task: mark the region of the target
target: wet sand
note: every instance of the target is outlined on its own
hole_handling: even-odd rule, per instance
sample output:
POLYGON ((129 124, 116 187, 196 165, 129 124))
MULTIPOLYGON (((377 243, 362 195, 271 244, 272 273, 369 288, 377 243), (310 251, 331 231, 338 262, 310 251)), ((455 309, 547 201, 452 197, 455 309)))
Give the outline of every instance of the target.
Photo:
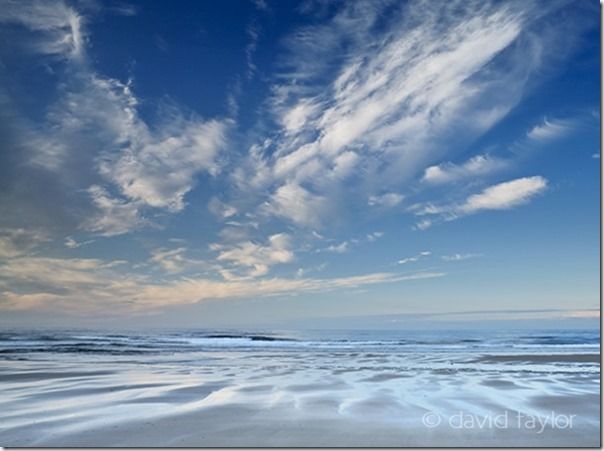
POLYGON ((0 392, 4 407, 0 413, 0 444, 4 446, 209 446, 283 447, 288 446, 347 447, 458 446, 599 446, 599 357, 593 354, 573 355, 486 355, 472 360, 466 355, 409 355, 388 353, 332 352, 231 351, 169 356, 151 361, 146 358, 69 356, 58 359, 0 361, 0 392), (506 424, 489 424, 490 420, 506 415, 506 424), (529 423, 531 416, 545 422, 543 427, 529 423), (560 421, 572 416, 572 427, 567 427, 560 421), (553 413, 559 424, 546 419, 553 413))
POLYGON ((186 414, 169 416, 146 421, 135 420, 101 425, 88 429, 73 430, 67 436, 49 431, 40 436, 40 432, 51 426, 69 429, 69 420, 51 424, 33 424, 13 431, 3 437, 3 442, 11 446, 71 446, 76 447, 93 446, 192 447, 257 447, 352 447, 491 446, 550 446, 599 447, 599 439, 588 426, 582 426, 573 431, 547 429, 541 434, 517 428, 481 430, 477 429, 456 429, 446 426, 427 428, 389 419, 376 420, 372 418, 321 415, 321 418, 311 418, 296 411, 294 406, 282 406, 269 409, 256 409, 249 406, 230 405, 210 408, 186 414), (32 440, 32 436, 38 436, 38 440, 32 440))
POLYGON ((474 360, 476 362, 490 362, 494 363, 499 362, 514 362, 537 363, 557 363, 569 362, 580 363, 584 362, 599 363, 600 361, 600 354, 554 354, 550 355, 544 354, 522 355, 515 354, 513 355, 486 355, 474 360))

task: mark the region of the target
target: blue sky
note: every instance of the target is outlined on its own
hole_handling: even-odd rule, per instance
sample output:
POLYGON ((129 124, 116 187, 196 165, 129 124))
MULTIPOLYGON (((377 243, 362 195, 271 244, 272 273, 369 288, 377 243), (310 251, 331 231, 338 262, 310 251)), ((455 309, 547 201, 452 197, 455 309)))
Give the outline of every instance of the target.
POLYGON ((75 325, 124 324, 207 326, 281 324, 314 320, 425 314, 437 319, 467 311, 473 320, 595 318, 599 312, 599 63, 599 5, 594 1, 503 2, 333 1, 122 2, 3 1, 0 10, 0 307, 5 324, 75 325))

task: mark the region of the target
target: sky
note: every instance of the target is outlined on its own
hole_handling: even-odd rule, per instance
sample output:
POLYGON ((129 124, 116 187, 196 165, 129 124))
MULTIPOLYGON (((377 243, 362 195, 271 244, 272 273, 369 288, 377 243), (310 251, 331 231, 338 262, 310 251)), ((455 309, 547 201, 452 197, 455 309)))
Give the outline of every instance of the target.
POLYGON ((579 322, 599 318, 600 248, 600 13, 597 1, 392 1, 264 0, 192 1, 0 0, 0 325, 7 326, 243 327, 304 324, 393 324, 392 318, 435 320, 579 322))

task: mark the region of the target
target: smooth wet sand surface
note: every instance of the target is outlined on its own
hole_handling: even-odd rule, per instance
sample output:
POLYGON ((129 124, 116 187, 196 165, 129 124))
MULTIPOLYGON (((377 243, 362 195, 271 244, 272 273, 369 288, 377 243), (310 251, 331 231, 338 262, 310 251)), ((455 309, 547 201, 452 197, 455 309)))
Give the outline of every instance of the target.
POLYGON ((1 398, 4 406, 0 415, 0 444, 4 446, 341 446, 599 446, 599 367, 591 356, 495 356, 414 355, 333 351, 313 352, 251 351, 247 350, 169 355, 153 360, 120 356, 64 356, 60 358, 0 361, 1 398), (573 415, 573 426, 561 422, 573 415), (545 424, 530 424, 531 416, 545 424))

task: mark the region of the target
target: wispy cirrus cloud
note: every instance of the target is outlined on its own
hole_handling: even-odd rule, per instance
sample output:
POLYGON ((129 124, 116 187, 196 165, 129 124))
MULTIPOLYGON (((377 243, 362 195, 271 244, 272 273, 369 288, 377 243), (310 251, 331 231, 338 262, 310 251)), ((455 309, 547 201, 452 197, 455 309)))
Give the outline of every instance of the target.
POLYGON ((383 237, 384 236, 384 232, 378 231, 368 233, 366 237, 369 242, 373 242, 383 237))
POLYGON ((193 259, 187 256, 187 248, 183 247, 179 247, 174 249, 158 248, 151 251, 151 255, 148 262, 155 265, 165 273, 170 274, 175 274, 180 273, 194 269, 208 269, 211 265, 206 261, 198 259, 193 259))
POLYGON ((130 3, 124 2, 117 2, 107 7, 112 13, 123 16, 134 16, 138 14, 140 10, 140 8, 130 3))
POLYGON ((132 200, 141 201, 144 205, 176 212, 184 209, 184 197, 194 186, 197 178, 204 171, 211 173, 217 170, 215 163, 215 156, 225 143, 226 123, 214 120, 208 121, 188 121, 178 116, 172 123, 165 124, 159 135, 152 134, 145 128, 139 132, 143 134, 133 137, 138 144, 118 153, 111 153, 104 155, 99 169, 101 175, 115 184, 124 196, 132 200))
POLYGON ((257 23, 250 23, 246 29, 246 34, 248 39, 248 43, 245 48, 245 52, 247 67, 247 74, 248 78, 251 78, 257 70, 257 66, 253 61, 253 57, 256 50, 261 31, 257 23))
POLYGON ((397 264, 402 265, 419 261, 421 259, 428 257, 433 253, 429 251, 423 251, 418 254, 414 256, 401 259, 397 261, 397 264))
POLYGON ((96 209, 92 215, 81 224, 83 229, 103 236, 112 236, 124 234, 141 227, 145 220, 141 218, 140 213, 143 206, 138 202, 129 202, 125 200, 111 196, 104 188, 98 185, 93 185, 87 190, 96 209))
POLYGON ((551 119, 545 118, 518 139, 509 145, 501 156, 495 156, 487 154, 475 155, 463 163, 457 164, 450 162, 444 162, 437 165, 432 165, 425 169, 422 182, 432 185, 438 185, 475 180, 518 166, 520 160, 525 157, 525 152, 538 145, 551 142, 569 135, 587 121, 584 114, 578 114, 574 117, 551 119))
POLYGON ((260 244, 250 241, 241 242, 234 245, 226 245, 214 243, 210 245, 210 250, 218 252, 216 259, 220 262, 228 262, 232 264, 233 269, 223 269, 221 273, 226 279, 231 279, 237 277, 233 271, 241 272, 241 268, 245 270, 243 275, 247 277, 256 277, 266 275, 270 266, 283 263, 288 263, 294 260, 295 255, 291 248, 291 237, 287 234, 281 233, 270 236, 265 244, 260 244))
POLYGON ((368 206, 392 207, 399 205, 404 199, 404 195, 397 193, 386 193, 379 195, 373 195, 369 197, 368 202, 368 206))
POLYGON ((328 197, 314 193, 298 184, 289 182, 278 188, 268 201, 267 201, 260 207, 262 212, 271 216, 276 216, 287 219, 300 226, 319 227, 322 222, 322 218, 327 212, 329 208, 328 197))
POLYGON ((547 54, 546 43, 530 31, 537 17, 545 17, 548 11, 536 16, 530 4, 513 3, 467 2, 440 9, 429 8, 425 3, 393 4, 386 2, 356 2, 339 6, 327 22, 297 29, 286 41, 286 54, 281 63, 283 69, 275 78, 267 111, 275 118, 276 128, 251 147, 247 157, 233 172, 238 189, 250 200, 248 208, 253 211, 258 208, 268 218, 277 217, 301 227, 321 228, 329 219, 345 217, 346 212, 360 207, 361 202, 374 206, 396 206, 402 201, 401 189, 421 171, 428 182, 443 183, 477 175, 487 175, 505 167, 506 161, 482 154, 459 166, 449 163, 425 167, 443 155, 443 149, 462 149, 504 117, 519 100, 532 73, 541 66, 547 54))
POLYGON ((48 236, 43 231, 37 230, 30 230, 22 228, 7 228, 3 229, 0 229, 0 259, 17 257, 25 254, 40 244, 49 240, 48 236))
POLYGON ((241 280, 229 282, 218 282, 202 279, 189 279, 181 281, 169 286, 158 286, 150 285, 143 287, 143 291, 136 296, 141 304, 149 307, 171 305, 178 303, 182 304, 199 302, 208 299, 239 298, 243 297, 250 298, 257 296, 294 295, 302 293, 327 291, 354 288, 379 284, 438 278, 446 275, 441 272, 419 272, 410 274, 377 273, 329 279, 309 278, 290 279, 276 278, 249 281, 241 280))
POLYGON ((500 158, 487 155, 476 155, 460 165, 449 162, 431 166, 426 169, 422 180, 427 183, 434 184, 444 184, 487 175, 504 169, 509 166, 509 161, 500 158))
POLYGON ((69 248, 70 249, 75 249, 85 245, 90 244, 94 242, 94 240, 77 241, 72 237, 66 237, 65 241, 64 242, 65 247, 69 248))
POLYGON ((543 122, 534 126, 532 129, 527 132, 527 138, 530 140, 540 142, 544 142, 565 136, 572 131, 576 124, 572 120, 566 119, 552 119, 544 118, 543 122))
POLYGON ((340 254, 348 252, 350 249, 350 244, 348 241, 344 241, 340 243, 328 246, 328 247, 321 249, 318 250, 318 252, 327 252, 336 253, 340 254))
POLYGON ((227 219, 237 214, 237 209, 233 206, 225 203, 216 197, 212 197, 212 198, 208 204, 208 210, 214 215, 220 219, 227 219))
MULTIPOLYGON (((65 151, 65 158, 71 157, 76 150, 73 144, 85 142, 89 148, 95 146, 100 152, 90 149, 94 162, 92 166, 100 177, 99 183, 108 182, 118 191, 121 199, 116 198, 113 202, 128 205, 133 217, 121 222, 122 228, 112 227, 108 234, 122 233, 143 222, 135 220, 140 210, 147 207, 177 212, 184 208, 184 197, 194 186, 198 177, 204 172, 211 174, 218 170, 215 161, 216 154, 225 144, 228 122, 215 120, 205 121, 194 116, 186 119, 178 109, 173 107, 164 112, 162 121, 151 127, 140 118, 137 110, 138 102, 130 86, 113 79, 103 78, 82 68, 82 72, 66 92, 60 104, 54 107, 57 112, 52 118, 60 134, 52 133, 49 138, 58 142, 65 151)), ((98 206, 98 187, 91 187, 91 198, 98 206)), ((120 217, 107 217, 107 222, 120 221, 120 217)), ((110 215, 113 210, 102 210, 106 215, 110 215)))
POLYGON ((56 100, 42 108, 48 112, 42 120, 33 122, 10 113, 11 122, 19 129, 19 142, 14 144, 22 149, 20 154, 32 171, 46 171, 49 178, 68 179, 68 185, 61 181, 56 183, 58 188, 69 191, 71 196, 88 193, 88 199, 78 198, 81 227, 91 232, 108 236, 126 233, 152 222, 143 215, 152 216, 154 210, 177 212, 184 209, 186 196, 204 173, 211 177, 219 171, 215 157, 225 146, 228 128, 233 123, 227 119, 205 119, 172 105, 161 110, 161 119, 151 123, 139 115, 139 100, 135 95, 130 81, 125 83, 98 73, 87 57, 86 25, 90 17, 61 1, 31 1, 5 2, 0 13, 0 22, 18 27, 25 33, 24 41, 33 43, 27 50, 32 55, 44 55, 61 58, 50 61, 59 81, 56 100))
POLYGON ((65 259, 42 257, 19 256, 3 262, 0 277, 0 308, 7 310, 47 310, 60 311, 72 314, 87 314, 106 315, 142 312, 147 314, 151 311, 169 306, 192 304, 213 299, 250 298, 318 292, 388 283, 392 283, 441 277, 446 274, 434 272, 422 272, 402 274, 392 273, 375 273, 335 278, 272 278, 257 280, 239 278, 223 281, 206 278, 184 277, 161 283, 146 275, 133 272, 124 261, 105 261, 98 259, 65 259))
MULTIPOLYGON (((415 215, 433 217, 448 221, 487 210, 507 210, 527 203, 533 198, 546 190, 548 183, 544 177, 538 176, 525 177, 497 184, 486 188, 479 193, 470 195, 463 202, 441 205, 428 203, 414 205, 410 209, 415 215)), ((418 230, 424 230, 434 224, 434 219, 423 219, 415 225, 418 230)))
MULTIPOLYGON (((335 244, 331 244, 328 246, 316 249, 316 253, 326 252, 338 254, 343 254, 348 252, 352 250, 357 246, 367 243, 374 243, 385 235, 384 232, 379 231, 375 231, 367 234, 363 237, 350 238, 349 240, 340 241, 339 243, 335 244)), ((324 241, 324 237, 319 236, 318 238, 324 241)), ((327 241, 334 241, 333 239, 327 241)))
POLYGON ((69 59, 79 59, 84 55, 85 33, 83 26, 84 19, 75 9, 62 2, 50 2, 39 0, 5 0, 0 11, 0 23, 19 25, 35 33, 29 36, 25 43, 30 49, 38 53, 69 59))
POLYGON ((521 178, 491 186, 487 188, 480 193, 472 195, 461 205, 457 209, 458 213, 471 214, 483 210, 503 210, 512 208, 526 203, 535 196, 543 192, 547 187, 547 180, 540 176, 535 176, 521 178))
POLYGON ((472 253, 466 253, 464 254, 456 253, 454 254, 441 256, 441 260, 448 262, 461 261, 479 257, 483 255, 482 254, 472 253))
POLYGON ((253 1, 255 8, 261 11, 268 11, 271 9, 266 1, 266 0, 255 0, 253 1))

